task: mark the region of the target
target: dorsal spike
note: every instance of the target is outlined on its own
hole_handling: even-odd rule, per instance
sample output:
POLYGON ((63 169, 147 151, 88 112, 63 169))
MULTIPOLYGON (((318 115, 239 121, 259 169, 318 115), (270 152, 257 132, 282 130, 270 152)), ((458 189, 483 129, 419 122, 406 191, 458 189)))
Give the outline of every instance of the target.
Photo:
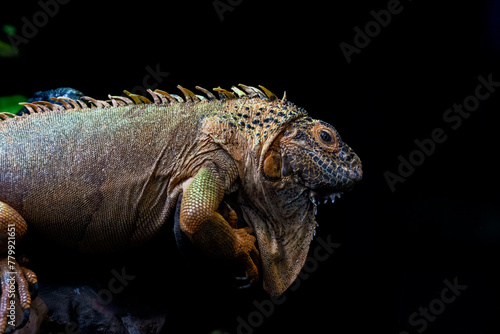
POLYGON ((45 112, 46 112, 58 109, 59 106, 56 105, 46 101, 36 101, 32 104, 39 105, 41 109, 45 112))
POLYGON ((151 89, 147 89, 147 91, 152 97, 155 104, 161 104, 162 102, 159 98, 157 94, 152 91, 151 89))
POLYGON ((232 86, 231 89, 232 90, 237 94, 239 98, 246 96, 246 93, 235 86, 232 86))
POLYGON ((208 100, 212 100, 216 99, 215 95, 214 95, 208 90, 199 86, 195 86, 196 89, 201 91, 207 95, 208 100))
POLYGON ((63 104, 64 109, 69 110, 69 109, 73 109, 72 105, 64 100, 56 97, 50 97, 51 100, 59 102, 62 104, 63 104))
POLYGON ((92 108, 96 108, 94 107, 101 108, 110 107, 109 103, 108 103, 105 101, 95 99, 87 96, 85 96, 81 97, 82 100, 86 100, 90 102, 93 106, 90 107, 92 108))
POLYGON ((135 104, 150 104, 151 102, 150 100, 143 96, 136 94, 134 94, 126 90, 123 91, 123 92, 134 101, 135 104))
POLYGON ((168 99, 167 100, 166 96, 155 91, 153 93, 161 100, 161 104, 168 104, 170 103, 168 99))
MULTIPOLYGON (((64 103, 63 101, 69 102, 69 103, 72 107, 72 109, 80 109, 80 107, 78 103, 74 100, 68 97, 64 97, 62 96, 55 99, 60 102, 64 105, 64 103)), ((66 109, 71 109, 67 107, 66 106, 65 104, 66 109)))
POLYGON ((122 104, 120 103, 118 103, 116 99, 112 98, 111 95, 108 94, 108 96, 110 99, 110 101, 113 107, 118 107, 122 104))
POLYGON ((120 96, 113 96, 109 95, 107 96, 111 99, 112 103, 116 103, 119 106, 129 105, 133 105, 134 103, 132 100, 126 97, 120 96), (113 102, 114 101, 116 102, 113 102))
POLYGON ((260 90, 258 88, 251 86, 247 86, 251 89, 257 94, 259 98, 267 100, 268 99, 265 93, 264 93, 260 90))
POLYGON ((218 88, 214 88, 213 90, 219 92, 219 96, 220 94, 224 100, 224 98, 229 99, 236 99, 236 97, 233 93, 226 90, 220 87, 216 87, 218 88))
POLYGON ((36 113, 44 111, 38 106, 32 103, 26 102, 19 102, 18 104, 23 106, 27 108, 30 114, 31 113, 36 113))
POLYGON ((180 103, 184 103, 185 102, 182 98, 182 97, 176 94, 171 94, 172 97, 176 99, 176 101, 180 103))
POLYGON ((166 97, 171 103, 173 103, 180 102, 178 101, 171 95, 165 91, 163 91, 158 89, 157 88, 154 92, 158 94, 162 94, 161 95, 166 97))
POLYGON ((265 95, 266 94, 270 101, 277 100, 278 98, 275 94, 270 91, 263 86, 261 85, 258 86, 264 91, 265 95))
POLYGON ((262 98, 262 97, 266 98, 266 96, 264 94, 254 87, 249 86, 242 84, 238 84, 248 95, 249 98, 255 98, 256 96, 262 98))
POLYGON ((11 113, 3 112, 1 113, 0 114, 0 119, 2 120, 6 120, 16 117, 20 117, 16 115, 11 113))
POLYGON ((152 103, 151 100, 150 100, 147 98, 143 96, 139 95, 136 96, 145 104, 150 104, 152 103))
POLYGON ((76 102, 80 105, 80 109, 87 109, 88 107, 83 101, 79 99, 80 100, 76 100, 76 102))
POLYGON ((193 101, 191 102, 196 102, 199 100, 195 94, 191 91, 185 88, 180 85, 178 85, 177 88, 182 92, 185 97, 186 102, 193 101))
POLYGON ((241 83, 237 85, 242 88, 246 93, 250 95, 254 94, 253 90, 252 90, 247 86, 243 84, 242 85, 241 83))

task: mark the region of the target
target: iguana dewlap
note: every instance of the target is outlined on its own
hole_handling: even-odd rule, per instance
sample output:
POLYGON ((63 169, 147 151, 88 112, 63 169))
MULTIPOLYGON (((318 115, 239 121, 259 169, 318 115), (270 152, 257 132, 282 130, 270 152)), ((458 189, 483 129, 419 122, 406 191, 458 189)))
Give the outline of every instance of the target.
POLYGON ((9 272, 16 272, 17 293, 23 310, 29 310, 31 299, 28 286, 37 282, 36 274, 14 262, 9 263, 7 241, 10 231, 14 225, 16 246, 28 229, 36 231, 39 236, 83 252, 108 252, 139 245, 153 238, 174 213, 178 198, 182 194, 179 223, 182 230, 196 246, 209 255, 239 260, 244 264, 249 278, 255 281, 262 277, 264 289, 274 295, 282 294, 296 278, 304 263, 316 225, 315 216, 317 204, 336 197, 362 178, 361 162, 354 152, 343 142, 335 129, 327 123, 310 118, 305 111, 285 99, 279 99, 266 89, 240 85, 241 89, 233 87, 234 93, 218 88, 220 100, 207 90, 197 87, 206 94, 207 99, 179 86, 185 98, 158 90, 150 93, 151 99, 128 93, 128 97, 110 97, 107 102, 83 97, 86 103, 65 98, 57 99, 64 107, 46 102, 25 104, 32 114, 12 118, 0 114, 4 121, 0 123, 0 281, 2 292, 0 299, 0 334, 6 329, 9 272), (224 198, 231 193, 236 199, 248 228, 236 228, 236 213, 223 214, 224 198))

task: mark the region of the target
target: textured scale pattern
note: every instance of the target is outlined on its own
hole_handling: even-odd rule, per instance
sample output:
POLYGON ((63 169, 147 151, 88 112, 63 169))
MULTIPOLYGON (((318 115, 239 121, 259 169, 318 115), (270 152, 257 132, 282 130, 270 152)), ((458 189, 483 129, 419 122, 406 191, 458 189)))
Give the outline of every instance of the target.
MULTIPOLYGON (((9 223, 18 226, 20 240, 28 229, 40 237, 83 252, 104 252, 115 251, 143 244, 163 231, 180 203, 179 226, 193 244, 208 255, 241 261, 252 284, 262 280, 263 288, 272 295, 282 294, 295 279, 303 266, 316 226, 315 215, 319 204, 338 197, 362 178, 361 161, 330 124, 309 117, 306 111, 283 98, 279 99, 266 88, 240 85, 229 90, 214 88, 219 98, 205 88, 195 87, 205 95, 199 95, 178 85, 183 97, 160 90, 150 91, 150 98, 125 92, 126 96, 108 96, 109 100, 98 100, 88 97, 75 100, 65 97, 52 98, 60 104, 43 101, 23 103, 31 114, 14 117, 0 113, 0 179, 0 271, 2 295, 0 302, 0 334, 6 330, 6 285, 4 275, 8 270, 4 244, 9 223), (239 207, 242 217, 230 208, 229 202, 239 207), (243 221, 248 227, 237 228, 237 221, 243 221)), ((18 272, 16 293, 22 301, 21 306, 25 313, 24 323, 28 320, 30 300, 29 286, 37 283, 36 274, 15 263, 18 272)))

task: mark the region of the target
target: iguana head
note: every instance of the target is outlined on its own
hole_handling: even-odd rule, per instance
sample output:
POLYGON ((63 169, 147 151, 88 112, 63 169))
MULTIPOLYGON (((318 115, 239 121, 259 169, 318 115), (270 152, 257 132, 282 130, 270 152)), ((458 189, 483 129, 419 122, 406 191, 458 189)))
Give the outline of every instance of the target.
POLYGON ((275 296, 283 293, 296 278, 303 266, 317 225, 315 217, 319 203, 332 202, 344 192, 351 189, 354 183, 362 179, 361 161, 352 149, 344 143, 336 130, 330 124, 307 117, 302 117, 286 124, 280 133, 272 141, 268 148, 262 152, 259 167, 260 185, 254 188, 255 192, 246 198, 242 208, 246 219, 255 231, 261 256, 264 289, 275 296))
POLYGON ((334 201, 335 197, 340 195, 343 191, 351 189, 355 182, 361 180, 362 176, 361 161, 351 148, 343 142, 335 128, 328 123, 308 117, 303 117, 288 124, 281 135, 276 138, 270 148, 263 157, 262 174, 267 180, 281 181, 285 179, 291 179, 300 187, 305 187, 310 190, 310 196, 312 203, 316 205, 323 201, 330 200, 334 201))
POLYGON ((237 203, 242 211, 244 221, 254 230, 257 240, 257 244, 261 257, 261 272, 264 290, 273 295, 278 295, 284 292, 295 280, 304 265, 317 224, 315 220, 318 204, 333 200, 349 189, 362 177, 361 161, 351 148, 344 143, 335 129, 328 123, 310 118, 304 110, 284 99, 280 100, 266 91, 270 100, 260 98, 232 100, 221 105, 221 112, 216 114, 205 123, 205 131, 226 149, 238 165, 240 180, 237 203))
POLYGON ((351 148, 344 143, 335 128, 328 123, 308 117, 305 111, 286 101, 274 101, 255 105, 248 103, 233 109, 246 110, 249 116, 245 121, 250 124, 256 124, 256 130, 246 127, 240 130, 247 138, 254 136, 259 124, 266 124, 265 119, 272 117, 273 121, 265 137, 261 134, 258 141, 254 139, 247 144, 251 149, 245 153, 245 149, 237 148, 233 156, 239 156, 241 182, 239 203, 245 220, 255 231, 258 247, 261 255, 263 284, 265 290, 273 295, 280 295, 291 285, 303 267, 316 226, 315 216, 319 204, 328 201, 332 202, 344 192, 350 189, 362 176, 361 162, 351 148))

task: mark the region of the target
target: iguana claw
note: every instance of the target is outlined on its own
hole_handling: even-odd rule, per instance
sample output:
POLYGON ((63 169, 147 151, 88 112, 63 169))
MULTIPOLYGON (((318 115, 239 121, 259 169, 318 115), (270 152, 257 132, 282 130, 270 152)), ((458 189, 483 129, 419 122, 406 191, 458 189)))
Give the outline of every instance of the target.
POLYGON ((256 238, 252 235, 253 231, 249 226, 244 228, 236 229, 234 231, 236 235, 240 242, 241 247, 239 251, 235 256, 242 259, 244 263, 247 277, 251 284, 259 280, 259 274, 258 270, 260 263, 260 259, 259 252, 256 246, 256 238))
POLYGON ((30 311, 29 309, 25 309, 24 312, 23 319, 20 324, 16 327, 9 326, 5 331, 5 334, 8 334, 13 333, 17 330, 25 326, 29 319, 30 311))
POLYGON ((252 287, 253 285, 250 281, 249 277, 234 276, 235 283, 234 283, 233 287, 238 290, 244 290, 252 287))
POLYGON ((34 300, 38 295, 39 288, 39 284, 40 283, 36 282, 30 285, 31 299, 34 300))
POLYGON ((3 258, 0 262, 0 333, 8 333, 25 326, 29 318, 32 295, 29 291, 29 287, 32 286, 36 292, 37 287, 37 279, 35 274, 30 270, 21 266, 14 260, 3 258), (13 304, 15 309, 17 301, 24 312, 22 321, 16 326, 11 326, 16 319, 8 316, 16 311, 8 308, 13 304))
POLYGON ((25 309, 23 313, 23 318, 20 324, 15 328, 16 330, 24 327, 28 321, 29 320, 30 310, 31 309, 25 309))

